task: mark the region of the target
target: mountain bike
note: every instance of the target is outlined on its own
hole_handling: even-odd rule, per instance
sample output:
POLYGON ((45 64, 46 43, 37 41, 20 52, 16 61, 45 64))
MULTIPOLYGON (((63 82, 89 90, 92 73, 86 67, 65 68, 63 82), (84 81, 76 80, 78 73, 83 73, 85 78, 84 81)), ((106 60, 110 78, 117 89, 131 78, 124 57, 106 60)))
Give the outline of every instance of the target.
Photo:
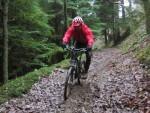
POLYGON ((66 100, 69 96, 71 92, 71 90, 74 84, 76 83, 80 85, 81 84, 80 82, 81 74, 85 72, 85 52, 87 52, 87 49, 85 48, 80 48, 68 47, 67 51, 68 49, 70 52, 71 57, 69 69, 68 69, 66 78, 65 82, 64 93, 64 100, 66 100))

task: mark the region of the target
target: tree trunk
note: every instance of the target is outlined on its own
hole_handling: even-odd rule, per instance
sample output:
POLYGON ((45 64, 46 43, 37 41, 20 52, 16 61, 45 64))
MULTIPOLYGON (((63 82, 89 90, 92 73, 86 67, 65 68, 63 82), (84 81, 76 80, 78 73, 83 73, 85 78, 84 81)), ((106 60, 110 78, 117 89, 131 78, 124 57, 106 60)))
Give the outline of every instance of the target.
POLYGON ((105 39, 104 37, 105 41, 105 45, 109 44, 108 43, 107 36, 107 29, 105 28, 103 32, 104 32, 104 35, 105 39))
POLYGON ((129 8, 131 11, 132 7, 132 1, 130 0, 128 0, 129 4, 129 8))
MULTIPOLYGON (((0 0, 0 28, 2 28, 2 0, 0 0)), ((1 30, 0 32, 1 34, 1 30)))
POLYGON ((144 7, 146 19, 146 30, 149 35, 150 33, 150 0, 143 0, 144 7))
POLYGON ((116 21, 115 16, 115 12, 114 14, 115 10, 115 7, 114 0, 113 1, 113 12, 112 16, 113 24, 112 31, 113 29, 113 44, 115 45, 116 44, 116 40, 115 29, 115 23, 116 23, 115 19, 116 21))
POLYGON ((2 66, 2 60, 3 62, 2 57, 2 41, 3 43, 2 38, 2 22, 3 24, 2 20, 2 16, 3 18, 2 13, 2 1, 0 0, 0 81, 1 83, 3 78, 2 73, 2 69, 3 71, 2 66))
POLYGON ((67 27, 67 0, 64 0, 64 31, 66 31, 67 27))
POLYGON ((4 43, 4 47, 3 51, 4 49, 3 54, 3 81, 5 84, 8 80, 8 28, 7 24, 8 20, 8 4, 9 0, 2 0, 3 15, 3 37, 4 43))
POLYGON ((55 15, 54 23, 55 23, 54 27, 55 29, 55 33, 59 33, 58 29, 59 25, 58 26, 59 22, 58 19, 58 15, 55 15))
POLYGON ((122 18, 125 19, 125 11, 124 4, 124 0, 121 0, 122 12, 122 18))

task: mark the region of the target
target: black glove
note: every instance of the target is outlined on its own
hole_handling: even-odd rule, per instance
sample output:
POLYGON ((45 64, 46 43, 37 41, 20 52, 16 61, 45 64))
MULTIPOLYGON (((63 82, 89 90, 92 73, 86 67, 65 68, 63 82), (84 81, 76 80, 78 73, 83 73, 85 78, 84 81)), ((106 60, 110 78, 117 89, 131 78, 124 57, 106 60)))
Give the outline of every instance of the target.
POLYGON ((70 47, 68 46, 70 45, 66 44, 61 45, 63 46, 63 50, 65 50, 65 51, 70 47))
POLYGON ((66 46, 66 50, 67 48, 68 50, 69 46, 68 44, 64 45, 66 46))
POLYGON ((87 46, 87 51, 91 51, 92 49, 92 47, 87 46))

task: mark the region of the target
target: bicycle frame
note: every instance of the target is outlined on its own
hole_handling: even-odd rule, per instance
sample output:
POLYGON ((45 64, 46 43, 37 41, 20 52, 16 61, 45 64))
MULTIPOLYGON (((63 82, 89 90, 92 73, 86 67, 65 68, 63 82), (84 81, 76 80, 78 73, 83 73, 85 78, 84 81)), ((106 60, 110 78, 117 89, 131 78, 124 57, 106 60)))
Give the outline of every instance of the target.
POLYGON ((77 65, 81 62, 82 54, 86 52, 87 51, 86 48, 81 48, 77 49, 73 48, 72 50, 71 48, 71 55, 70 66, 77 68, 75 67, 80 65, 77 65))

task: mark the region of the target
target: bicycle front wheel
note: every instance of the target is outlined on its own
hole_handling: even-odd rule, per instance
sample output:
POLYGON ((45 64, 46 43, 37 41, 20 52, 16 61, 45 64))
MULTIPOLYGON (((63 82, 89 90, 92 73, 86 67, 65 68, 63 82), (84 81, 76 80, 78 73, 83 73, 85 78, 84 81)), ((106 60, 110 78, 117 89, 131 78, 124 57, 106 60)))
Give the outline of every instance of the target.
POLYGON ((75 73, 75 69, 72 67, 70 67, 67 73, 66 80, 65 81, 64 94, 64 100, 66 100, 69 96, 71 92, 71 88, 73 84, 73 74, 75 73))

